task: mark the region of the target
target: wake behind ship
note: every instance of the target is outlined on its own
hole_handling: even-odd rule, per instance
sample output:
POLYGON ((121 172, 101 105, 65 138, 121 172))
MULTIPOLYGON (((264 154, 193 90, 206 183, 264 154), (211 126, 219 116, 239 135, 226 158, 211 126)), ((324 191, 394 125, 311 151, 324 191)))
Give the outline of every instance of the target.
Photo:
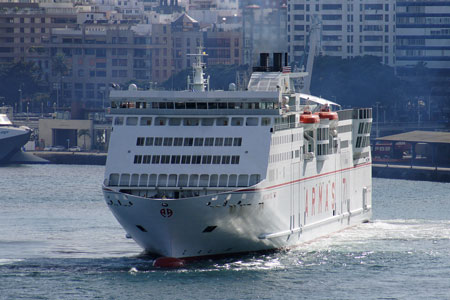
POLYGON ((370 135, 372 113, 370 108, 340 110, 339 104, 296 91, 297 84, 307 73, 291 73, 288 67, 282 67, 282 54, 275 54, 273 68, 264 64, 251 77, 247 91, 209 91, 209 82, 203 75, 202 53, 195 55, 193 79, 189 81, 189 91, 140 91, 133 85, 126 91, 113 90, 110 95, 113 124, 106 167, 103 191, 106 203, 129 237, 133 238, 147 253, 178 258, 216 255, 294 247, 302 243, 369 220, 372 214, 370 135))

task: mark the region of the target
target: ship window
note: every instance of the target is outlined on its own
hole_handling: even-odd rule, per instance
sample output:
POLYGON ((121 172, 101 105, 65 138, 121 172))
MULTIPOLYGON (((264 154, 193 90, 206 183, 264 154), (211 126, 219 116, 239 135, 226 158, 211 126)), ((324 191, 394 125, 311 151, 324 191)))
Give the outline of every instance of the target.
POLYGON ((201 164, 201 155, 193 155, 192 158, 192 162, 190 163, 195 164, 201 164))
POLYGON ((234 126, 243 126, 243 118, 232 118, 231 121, 231 125, 234 126))
POLYGON ((220 164, 221 158, 221 156, 219 155, 214 155, 213 158, 212 163, 215 164, 220 164))
POLYGON ((140 175, 139 186, 147 186, 148 176, 148 174, 142 174, 140 175))
POLYGON ((361 145, 361 137, 357 137, 356 148, 359 148, 361 145))
POLYGON ((183 187, 187 186, 188 179, 188 175, 186 174, 180 174, 179 177, 178 183, 178 187, 183 187))
POLYGON ((167 175, 165 174, 160 174, 158 177, 158 182, 157 186, 160 187, 165 187, 167 184, 167 175))
POLYGON ((152 118, 150 117, 142 117, 140 121, 140 125, 143 126, 151 126, 152 118))
POLYGON ((203 146, 203 138, 195 138, 194 145, 195 146, 203 146))
POLYGON ((214 146, 214 138, 212 137, 209 137, 205 138, 204 146, 214 146))
POLYGON ((175 109, 185 109, 186 107, 184 102, 176 102, 175 105, 175 109))
POLYGON ((116 117, 114 123, 116 125, 123 125, 124 118, 122 117, 116 117))
POLYGON ((228 126, 228 118, 217 118, 216 125, 219 126, 228 126))
POLYGON ((233 138, 229 137, 228 137, 224 139, 224 146, 232 146, 233 138))
POLYGON ((161 164, 169 164, 170 162, 170 155, 161 155, 161 164))
POLYGON ((250 177, 250 185, 254 185, 257 184, 260 180, 260 175, 258 174, 252 174, 250 177))
POLYGON ((146 164, 150 164, 151 160, 151 155, 144 155, 143 158, 143 162, 141 163, 146 164))
POLYGON ((239 156, 235 155, 231 157, 231 164, 239 164, 240 158, 239 156))
POLYGON ((115 173, 111 173, 113 174, 110 174, 109 179, 109 185, 112 186, 117 186, 119 182, 119 174, 115 173))
POLYGON ((242 142, 242 138, 234 138, 233 146, 241 146, 242 142))
POLYGON ((362 122, 359 124, 358 133, 358 134, 362 134, 364 129, 364 122, 362 122))
POLYGON ((121 174, 120 181, 120 186, 128 186, 129 184, 130 178, 130 174, 121 174))
POLYGON ((177 175, 175 174, 170 174, 168 178, 168 186, 171 187, 175 187, 177 183, 177 175))
POLYGON ((202 164, 211 164, 212 160, 212 155, 204 155, 202 158, 202 164))
POLYGON ((228 106, 227 103, 221 102, 218 103, 218 108, 221 109, 227 109, 228 106))
POLYGON ((205 174, 204 174, 200 175, 200 177, 199 186, 203 187, 207 187, 208 185, 209 179, 209 175, 205 174))
POLYGON ((160 160, 160 156, 158 155, 153 155, 152 158, 152 164, 159 164, 160 160))
POLYGON ((151 174, 149 177, 149 179, 148 186, 152 186, 152 187, 156 186, 157 175, 155 174, 151 174))
POLYGON ((139 174, 132 174, 131 179, 131 181, 130 186, 137 186, 139 181, 139 174))
POLYGON ((180 164, 181 156, 179 155, 172 155, 171 160, 171 164, 180 164))
POLYGON ((218 107, 217 103, 208 103, 208 109, 217 109, 218 107))
POLYGON ((235 174, 231 174, 229 177, 229 179, 228 186, 231 187, 236 187, 237 181, 237 175, 235 174))
POLYGON ((182 155, 181 160, 181 164, 190 164, 191 156, 189 155, 182 155))
POLYGON ((175 137, 177 138, 174 138, 174 141, 173 146, 182 146, 183 142, 183 138, 179 137, 175 137))
POLYGON ((247 118, 246 122, 246 126, 257 126, 258 124, 258 118, 250 117, 248 118, 247 118))
POLYGON ((218 175, 216 174, 212 174, 210 177, 210 181, 209 186, 213 187, 217 187, 218 183, 218 175))
POLYGON ((170 118, 169 121, 169 126, 177 126, 181 125, 181 118, 170 118))
POLYGON ((185 118, 183 121, 183 125, 186 126, 199 126, 200 120, 201 119, 193 118, 185 118))
POLYGON ((185 138, 184 141, 184 146, 192 146, 193 144, 193 138, 185 138))
POLYGON ((227 185, 228 179, 228 175, 224 174, 221 174, 219 178, 219 186, 222 187, 226 187, 227 185))
POLYGON ((244 174, 240 175, 239 174, 238 181, 238 186, 243 187, 243 186, 247 186, 248 184, 248 175, 244 174))
POLYGON ((201 125, 204 126, 213 126, 214 123, 214 119, 212 118, 206 118, 202 119, 201 125))
POLYGON ((134 158, 134 164, 141 164, 142 162, 142 155, 135 155, 134 158))
POLYGON ((163 138, 161 137, 156 137, 154 140, 154 145, 157 146, 161 146, 163 141, 163 138))
POLYGON ((167 146, 172 146, 173 138, 169 138, 168 137, 164 138, 164 144, 162 145, 167 146))
POLYGON ((155 121, 155 126, 165 126, 167 121, 167 119, 165 118, 158 117, 160 118, 156 118, 155 121))
POLYGON ((196 109, 196 103, 194 102, 187 102, 186 105, 186 109, 196 109))
POLYGON ((222 162, 220 163, 225 164, 230 164, 231 157, 227 155, 223 156, 222 157, 222 162))
POLYGON ((145 138, 143 137, 138 137, 137 140, 136 145, 139 146, 144 146, 145 138))
POLYGON ((198 186, 198 182, 199 176, 196 174, 192 174, 191 176, 190 174, 189 181, 189 185, 190 187, 194 187, 198 186))
POLYGON ((197 105, 197 109, 207 109, 207 103, 203 102, 198 102, 197 105))
POLYGON ((271 122, 271 119, 269 118, 263 118, 265 117, 261 118, 261 125, 264 126, 270 126, 271 122))
POLYGON ((159 109, 166 109, 167 107, 166 103, 164 102, 160 102, 158 103, 159 109))
POLYGON ((128 126, 136 126, 137 124, 138 118, 136 117, 127 117, 126 124, 128 126))
POLYGON ((215 146, 222 146, 223 144, 223 140, 225 139, 221 138, 216 138, 215 141, 215 146))
POLYGON ((154 141, 153 137, 147 137, 146 140, 145 145, 148 146, 152 146, 153 144, 153 139, 154 141))

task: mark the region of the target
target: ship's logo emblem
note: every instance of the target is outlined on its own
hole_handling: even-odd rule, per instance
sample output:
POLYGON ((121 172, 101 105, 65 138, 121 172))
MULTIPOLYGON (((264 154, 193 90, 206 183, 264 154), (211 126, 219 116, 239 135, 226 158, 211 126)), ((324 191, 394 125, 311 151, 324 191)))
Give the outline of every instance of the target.
POLYGON ((173 211, 170 209, 168 208, 164 208, 160 210, 160 212, 161 216, 165 218, 169 218, 173 215, 173 211))

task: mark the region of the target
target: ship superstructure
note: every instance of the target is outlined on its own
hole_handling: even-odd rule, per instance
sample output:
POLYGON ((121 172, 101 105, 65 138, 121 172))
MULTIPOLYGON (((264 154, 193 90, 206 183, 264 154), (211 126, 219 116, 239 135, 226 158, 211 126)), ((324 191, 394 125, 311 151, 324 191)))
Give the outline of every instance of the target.
POLYGON ((296 91, 297 81, 307 75, 303 73, 291 73, 287 67, 282 67, 280 54, 275 55, 274 66, 269 68, 265 63, 251 76, 247 91, 209 91, 199 53, 196 58, 192 83, 189 91, 175 91, 137 90, 134 85, 125 91, 113 90, 110 95, 113 122, 103 188, 106 202, 114 215, 130 237, 149 253, 173 257, 192 257, 274 249, 288 247, 343 229, 351 225, 367 221, 371 218, 371 162, 369 138, 372 119, 371 108, 341 110, 336 103, 296 91))

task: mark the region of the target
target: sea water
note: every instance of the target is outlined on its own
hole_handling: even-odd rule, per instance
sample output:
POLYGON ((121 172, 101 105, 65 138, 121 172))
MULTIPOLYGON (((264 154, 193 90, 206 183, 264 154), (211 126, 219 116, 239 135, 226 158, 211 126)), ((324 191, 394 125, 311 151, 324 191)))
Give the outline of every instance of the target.
POLYGON ((297 249, 261 255, 245 255, 216 260, 206 260, 192 263, 181 269, 169 270, 153 268, 151 259, 140 255, 142 250, 131 240, 125 238, 125 233, 113 217, 103 199, 101 190, 104 168, 98 166, 42 165, 0 167, 0 299, 450 299, 450 184, 399 180, 373 179, 373 221, 303 245, 297 249))

